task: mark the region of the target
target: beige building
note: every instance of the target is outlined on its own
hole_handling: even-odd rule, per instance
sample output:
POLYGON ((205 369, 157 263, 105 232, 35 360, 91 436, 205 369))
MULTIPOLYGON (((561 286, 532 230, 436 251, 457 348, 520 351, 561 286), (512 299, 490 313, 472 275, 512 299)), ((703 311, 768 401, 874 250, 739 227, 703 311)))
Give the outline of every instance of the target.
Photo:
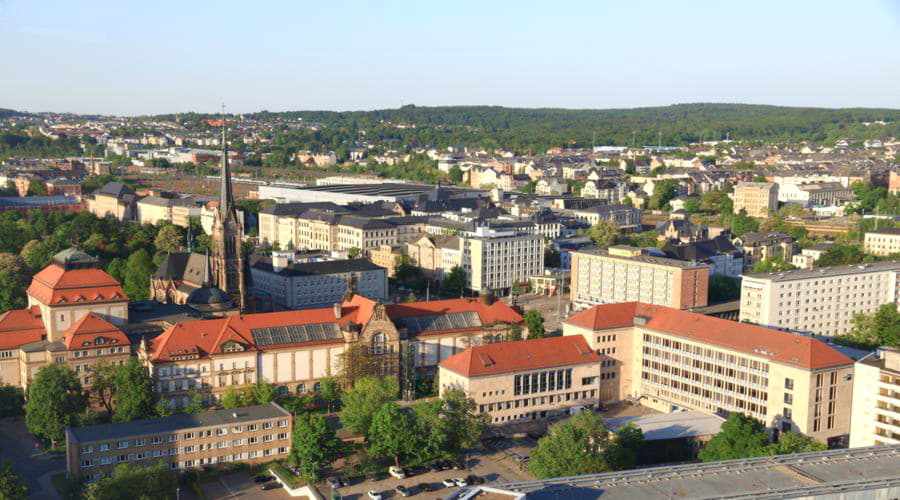
POLYGON ((601 402, 612 402, 627 398, 636 399, 644 405, 666 412, 687 410, 718 414, 741 412, 758 419, 774 433, 789 431, 801 432, 834 446, 846 446, 850 429, 850 408, 853 386, 853 360, 824 343, 812 338, 660 306, 630 302, 592 307, 563 321, 563 334, 582 336, 601 357, 601 402))
POLYGON ((850 447, 893 445, 900 444, 900 349, 883 347, 859 361, 855 365, 850 442, 850 447))
POLYGON ((121 183, 112 182, 107 184, 100 189, 89 195, 87 195, 83 198, 86 210, 101 218, 112 218, 121 221, 129 221, 135 219, 137 209, 136 207, 137 197, 134 192, 127 186, 121 183))
POLYGON ((439 368, 440 393, 442 397, 450 390, 461 390, 478 405, 478 411, 489 415, 493 424, 504 424, 518 421, 543 419, 567 414, 574 409, 592 408, 598 404, 600 377, 601 357, 591 349, 582 337, 551 337, 539 339, 503 342, 471 347, 441 362, 439 368))
POLYGON ((847 333, 853 328, 852 319, 855 314, 874 312, 880 305, 898 302, 898 276, 900 272, 900 262, 876 262, 866 264, 846 265, 768 273, 756 273, 744 275, 742 281, 740 315, 740 321, 747 322, 785 331, 833 336, 847 333))
POLYGON ((733 244, 741 249, 744 253, 744 265, 745 269, 751 269, 760 261, 764 259, 781 258, 787 263, 791 263, 795 251, 796 245, 794 238, 786 234, 774 232, 770 233, 760 232, 750 232, 737 237, 732 240, 733 244))
POLYGON ((871 255, 880 256, 886 256, 894 254, 900 254, 900 228, 888 228, 866 233, 865 232, 864 243, 864 252, 871 255))
POLYGON ((701 307, 707 305, 710 266, 667 258, 643 255, 641 249, 618 244, 607 249, 591 247, 571 252, 571 301, 578 307, 583 308, 598 304, 637 301, 677 308, 701 307))
POLYGON ((264 405, 219 410, 194 414, 180 414, 162 418, 79 427, 66 428, 66 462, 67 478, 92 482, 111 476, 116 466, 125 463, 149 466, 161 462, 173 470, 209 467, 233 462, 252 463, 263 463, 286 458, 290 450, 293 416, 274 402, 264 405))
MULTIPOLYGON (((530 276, 543 273, 544 266, 543 239, 540 235, 518 233, 514 231, 496 231, 489 228, 477 228, 475 232, 460 237, 462 268, 466 275, 469 288, 475 291, 485 290, 499 292, 507 292, 514 284, 527 282, 530 276)), ((442 254, 442 268, 448 272, 452 267, 446 269, 442 254)))
POLYGON ((739 182, 735 187, 732 195, 734 212, 738 213, 743 210, 748 216, 762 218, 767 218, 770 212, 775 212, 778 208, 778 185, 773 183, 739 182))

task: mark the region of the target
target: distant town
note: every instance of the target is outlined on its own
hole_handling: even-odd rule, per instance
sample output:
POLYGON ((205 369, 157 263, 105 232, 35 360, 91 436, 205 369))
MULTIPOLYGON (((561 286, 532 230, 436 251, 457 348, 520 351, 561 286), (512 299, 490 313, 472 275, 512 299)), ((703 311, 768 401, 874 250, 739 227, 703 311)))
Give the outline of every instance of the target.
POLYGON ((0 498, 380 498, 506 499, 597 498, 604 494, 646 498, 819 498, 839 492, 870 499, 900 490, 900 112, 699 104, 611 111, 528 110, 487 107, 403 108, 369 112, 191 113, 133 117, 0 111, 0 498))

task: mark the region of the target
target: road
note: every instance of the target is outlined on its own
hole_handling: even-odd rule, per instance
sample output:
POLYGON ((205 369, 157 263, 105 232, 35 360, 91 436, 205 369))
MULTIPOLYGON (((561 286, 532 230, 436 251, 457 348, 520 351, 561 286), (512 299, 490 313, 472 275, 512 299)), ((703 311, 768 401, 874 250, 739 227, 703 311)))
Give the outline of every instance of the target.
POLYGON ((50 480, 51 475, 65 471, 65 457, 52 455, 42 449, 32 435, 27 432, 23 417, 0 419, 0 462, 10 462, 18 474, 25 480, 29 490, 29 499, 54 500, 60 498, 50 480))

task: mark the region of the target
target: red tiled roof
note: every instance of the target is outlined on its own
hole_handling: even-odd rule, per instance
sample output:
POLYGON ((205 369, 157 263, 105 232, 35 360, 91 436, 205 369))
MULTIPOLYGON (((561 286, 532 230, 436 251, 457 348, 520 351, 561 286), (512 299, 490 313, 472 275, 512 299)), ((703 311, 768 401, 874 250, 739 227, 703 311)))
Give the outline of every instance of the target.
POLYGON ((434 301, 391 304, 386 306, 387 313, 392 319, 408 317, 418 317, 471 311, 476 312, 484 326, 499 322, 512 323, 523 323, 523 317, 501 300, 496 300, 490 305, 485 304, 481 299, 461 298, 434 301))
POLYGON ((116 326, 91 312, 85 315, 65 332, 63 340, 68 350, 98 347, 95 343, 98 338, 104 338, 103 345, 129 345, 130 342, 126 335, 116 326))
POLYGON ((599 305, 570 317, 563 322, 593 330, 602 330, 634 326, 634 317, 646 317, 646 325, 639 325, 644 328, 765 358, 775 362, 810 369, 817 369, 852 364, 852 359, 817 339, 750 324, 736 322, 676 309, 636 302, 599 305))
POLYGON ((601 362, 601 356, 595 353, 581 335, 554 337, 538 339, 502 342, 471 347, 442 361, 439 366, 467 377, 490 375, 601 362))
POLYGON ((0 316, 0 349, 11 349, 16 348, 22 345, 42 340, 46 334, 42 320, 40 310, 38 306, 32 306, 28 308, 8 311, 0 316))
POLYGON ((61 266, 55 263, 46 267, 35 275, 27 291, 29 295, 46 304, 55 305, 128 301, 120 284, 102 269, 74 269, 66 270, 61 266))

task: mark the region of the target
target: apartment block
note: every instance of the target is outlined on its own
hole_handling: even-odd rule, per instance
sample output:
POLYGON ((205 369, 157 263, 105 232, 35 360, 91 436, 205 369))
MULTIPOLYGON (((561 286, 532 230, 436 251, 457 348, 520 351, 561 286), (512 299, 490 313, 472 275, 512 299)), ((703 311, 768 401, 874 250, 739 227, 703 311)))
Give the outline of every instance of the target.
POLYGON ((677 308, 701 307, 707 305, 710 266, 681 260, 645 255, 637 248, 618 244, 607 249, 591 247, 571 252, 572 271, 571 300, 579 309, 599 304, 637 301, 677 308))
POLYGON ((899 298, 900 262, 874 262, 876 263, 846 265, 778 272, 745 274, 742 280, 740 320, 772 328, 800 333, 807 333, 831 336, 844 334, 852 329, 852 319, 855 314, 874 312, 879 306, 889 303, 897 303, 899 298))
POLYGON ((515 283, 527 282, 530 276, 542 274, 544 269, 543 239, 540 235, 518 233, 513 231, 496 231, 489 228, 477 228, 475 232, 459 238, 461 246, 462 260, 462 267, 466 274, 470 290, 481 291, 507 292, 515 283))
POLYGON ((79 427, 66 428, 66 466, 68 478, 94 481, 111 476, 116 466, 123 463, 149 466, 163 461, 171 470, 182 470, 233 462, 259 463, 286 458, 290 449, 293 416, 274 402, 269 404, 191 414, 182 414, 153 419, 79 427))
POLYGON ((525 341, 503 342, 471 347, 441 362, 439 366, 440 396, 451 390, 461 390, 478 405, 478 412, 490 415, 492 424, 504 424, 518 421, 543 419, 567 414, 575 407, 594 407, 598 404, 601 358, 582 337, 552 337, 525 341))
POLYGON ((856 363, 854 380, 850 442, 850 447, 893 445, 900 444, 900 349, 883 347, 856 363))
POLYGON ((864 253, 877 256, 886 256, 894 254, 900 254, 900 228, 886 228, 864 234, 864 253))
POLYGON ((739 182, 735 187, 732 195, 734 212, 737 213, 743 210, 748 216, 763 218, 767 218, 770 212, 778 211, 778 185, 773 183, 739 182))
POLYGON ((847 446, 850 430, 854 361, 826 343, 813 338, 656 305, 629 302, 597 306, 574 315, 563 321, 563 336, 582 336, 601 357, 600 401, 604 403, 630 398, 663 412, 688 410, 723 415, 733 412, 745 413, 763 422, 773 435, 790 430, 805 433, 834 447, 847 446))

